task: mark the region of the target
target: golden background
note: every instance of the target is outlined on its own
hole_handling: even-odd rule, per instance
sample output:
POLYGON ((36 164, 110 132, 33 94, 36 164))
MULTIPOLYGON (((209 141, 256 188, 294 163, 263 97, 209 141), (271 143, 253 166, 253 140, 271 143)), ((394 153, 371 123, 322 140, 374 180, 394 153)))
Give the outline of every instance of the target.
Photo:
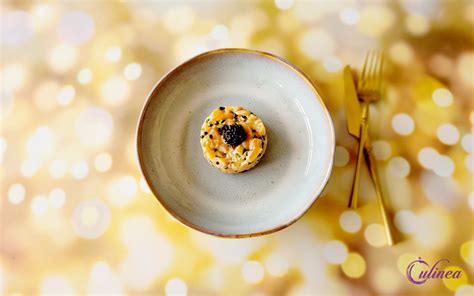
POLYGON ((1 130, 0 145, 1 179, 0 220, 1 225, 0 290, 6 295, 68 294, 137 295, 281 295, 473 295, 474 243, 472 239, 474 199, 472 174, 474 169, 473 142, 474 1, 306 1, 298 0, 250 1, 59 1, 3 1, 0 7, 1 21, 1 130), (199 233, 180 224, 165 211, 150 193, 140 173, 135 153, 135 132, 138 116, 147 94, 162 75, 183 61, 199 53, 221 47, 242 47, 263 50, 282 56, 303 70, 321 91, 335 125, 337 140, 334 171, 323 194, 301 220, 279 232, 261 237, 245 239, 223 239, 199 233), (385 49, 387 65, 387 96, 371 109, 371 132, 378 165, 383 174, 400 241, 395 247, 385 246, 385 239, 372 185, 366 169, 362 170, 362 190, 359 210, 349 212, 347 205, 354 168, 357 141, 347 134, 343 101, 342 68, 346 63, 360 70, 366 50, 385 49), (432 264, 438 259, 446 258, 452 261, 441 268, 462 269, 464 275, 458 280, 432 279, 420 286, 410 283, 405 276, 406 264, 419 257, 432 264))

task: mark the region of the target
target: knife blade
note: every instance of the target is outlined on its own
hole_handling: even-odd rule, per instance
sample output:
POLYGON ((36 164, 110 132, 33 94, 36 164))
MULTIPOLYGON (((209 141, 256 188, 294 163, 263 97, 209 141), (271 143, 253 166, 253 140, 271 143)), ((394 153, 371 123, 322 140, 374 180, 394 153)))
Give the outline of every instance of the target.
POLYGON ((347 126, 348 132, 356 138, 360 138, 360 131, 361 109, 360 102, 359 102, 355 85, 354 80, 350 66, 345 66, 343 74, 344 76, 344 88, 345 92, 344 97, 344 102, 346 113, 347 122, 347 126))

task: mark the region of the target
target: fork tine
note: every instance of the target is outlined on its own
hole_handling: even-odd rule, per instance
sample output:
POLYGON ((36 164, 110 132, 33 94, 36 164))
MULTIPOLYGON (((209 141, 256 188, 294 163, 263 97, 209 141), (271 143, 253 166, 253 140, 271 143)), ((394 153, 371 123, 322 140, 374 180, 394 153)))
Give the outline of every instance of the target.
POLYGON ((370 52, 368 52, 365 56, 364 62, 361 75, 359 80, 358 83, 358 89, 362 89, 364 84, 366 80, 367 71, 369 58, 370 56, 370 52))

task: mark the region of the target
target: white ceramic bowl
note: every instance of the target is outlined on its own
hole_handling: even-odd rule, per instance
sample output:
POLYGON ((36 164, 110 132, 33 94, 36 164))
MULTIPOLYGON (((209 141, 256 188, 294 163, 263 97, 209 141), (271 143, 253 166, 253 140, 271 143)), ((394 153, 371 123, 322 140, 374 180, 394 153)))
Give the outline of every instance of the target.
POLYGON ((265 234, 279 230, 291 224, 304 214, 320 194, 328 180, 332 168, 335 140, 331 118, 319 94, 306 76, 292 65, 277 57, 267 53, 242 49, 221 49, 204 53, 191 59, 172 70, 155 85, 142 111, 137 132, 137 143, 139 162, 144 176, 150 188, 162 205, 176 218, 185 224, 202 232, 225 237, 245 237, 265 234), (248 172, 231 175, 222 173, 207 163, 200 147, 200 128, 205 118, 214 108, 227 105, 239 105, 257 114, 264 122, 268 135, 268 148, 260 163, 248 172))

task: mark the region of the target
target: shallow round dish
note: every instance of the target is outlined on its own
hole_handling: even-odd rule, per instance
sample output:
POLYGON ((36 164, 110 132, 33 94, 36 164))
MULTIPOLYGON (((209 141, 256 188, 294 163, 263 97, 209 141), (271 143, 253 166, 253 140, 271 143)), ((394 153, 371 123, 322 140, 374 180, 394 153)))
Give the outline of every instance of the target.
POLYGON ((151 92, 140 116, 137 133, 137 145, 139 161, 142 172, 151 190, 160 202, 175 218, 194 229, 210 234, 227 237, 245 237, 265 234, 285 228, 303 215, 317 198, 327 182, 332 168, 335 141, 332 121, 319 94, 306 76, 292 65, 277 57, 267 53, 242 49, 221 49, 204 53, 189 60, 172 70, 159 81, 151 92), (200 129, 203 121, 213 108, 227 105, 239 105, 257 114, 265 123, 268 136, 268 148, 260 163, 251 170, 240 174, 227 175, 210 166, 202 155, 200 144, 200 129))

